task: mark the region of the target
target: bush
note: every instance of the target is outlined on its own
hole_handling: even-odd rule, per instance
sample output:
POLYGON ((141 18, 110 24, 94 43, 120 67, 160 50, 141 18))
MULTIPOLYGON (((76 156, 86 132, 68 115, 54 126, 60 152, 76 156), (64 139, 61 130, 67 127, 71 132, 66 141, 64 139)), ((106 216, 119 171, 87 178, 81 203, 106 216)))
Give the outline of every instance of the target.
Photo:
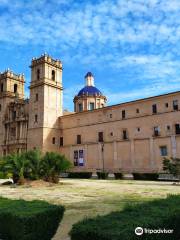
POLYGON ((164 170, 169 173, 171 174, 180 181, 180 158, 164 158, 163 163, 163 170, 164 170))
POLYGON ((66 157, 57 153, 53 152, 46 152, 46 153, 43 157, 41 162, 40 169, 42 175, 45 181, 56 183, 60 182, 59 181, 60 174, 68 169, 72 166, 70 161, 68 161, 66 157))
POLYGON ((69 172, 68 174, 68 178, 77 178, 84 179, 88 179, 92 177, 92 172, 69 172))
POLYGON ((0 179, 6 179, 7 178, 5 173, 1 171, 0 172, 0 179))
POLYGON ((13 200, 2 198, 0 198, 0 239, 9 240, 39 240, 37 239, 49 240, 53 237, 61 220, 63 216, 64 211, 64 207, 62 206, 53 205, 43 201, 30 201, 30 202, 22 200, 13 200))
POLYGON ((145 203, 141 204, 137 204, 132 206, 128 206, 122 211, 118 212, 114 212, 108 215, 104 216, 99 216, 93 219, 87 219, 80 222, 74 225, 70 233, 71 237, 71 240, 123 240, 137 240, 141 238, 147 240, 159 240, 163 239, 170 240, 174 239, 175 240, 180 239, 180 200, 180 195, 173 195, 175 196, 170 196, 166 199, 160 199, 145 203), (172 229, 174 230, 172 234, 144 234, 141 236, 136 236, 134 231, 137 226, 144 228, 153 229, 172 229))
POLYGON ((98 179, 107 179, 109 174, 108 172, 97 172, 98 179))
POLYGON ((134 180, 154 180, 152 181, 157 180, 158 180, 159 174, 157 173, 133 173, 134 180))
POLYGON ((6 173, 10 173, 13 177, 14 183, 23 184, 25 181, 25 179, 36 180, 41 178, 45 180, 50 182, 57 183, 59 182, 59 177, 60 173, 65 171, 71 167, 72 166, 70 162, 65 156, 54 152, 48 152, 43 155, 42 154, 39 150, 32 150, 18 154, 11 154, 6 156, 1 159, 0 160, 0 171, 4 171, 6 173))
POLYGON ((119 172, 115 173, 114 174, 116 180, 121 179, 123 178, 123 174, 121 173, 117 173, 119 172))

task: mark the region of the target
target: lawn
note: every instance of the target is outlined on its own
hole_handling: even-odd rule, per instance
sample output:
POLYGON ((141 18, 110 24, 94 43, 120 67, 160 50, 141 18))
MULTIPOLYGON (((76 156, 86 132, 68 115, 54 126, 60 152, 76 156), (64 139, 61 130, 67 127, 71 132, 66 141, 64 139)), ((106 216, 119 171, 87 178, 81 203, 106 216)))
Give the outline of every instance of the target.
POLYGON ((62 221, 61 226, 52 240, 69 240, 68 233, 72 226, 72 224, 86 217, 92 217, 98 214, 103 215, 113 211, 122 209, 126 203, 133 203, 146 201, 159 198, 165 198, 169 194, 180 194, 180 187, 169 182, 133 181, 135 180, 94 180, 62 179, 58 185, 32 186, 21 186, 14 188, 7 186, 0 186, 0 195, 6 197, 16 199, 22 198, 27 200, 38 199, 45 200, 51 203, 61 204, 65 206, 66 210, 64 218, 62 221))

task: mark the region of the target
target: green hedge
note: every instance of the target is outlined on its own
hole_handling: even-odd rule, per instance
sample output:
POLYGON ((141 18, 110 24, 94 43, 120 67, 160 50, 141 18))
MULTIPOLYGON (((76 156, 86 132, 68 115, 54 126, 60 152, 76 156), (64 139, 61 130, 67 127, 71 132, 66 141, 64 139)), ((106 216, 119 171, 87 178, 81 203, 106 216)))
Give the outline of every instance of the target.
POLYGON ((152 181, 157 180, 158 180, 159 174, 157 173, 133 173, 134 180, 154 180, 152 181))
POLYGON ((117 173, 119 172, 115 173, 114 174, 116 180, 121 179, 123 179, 123 174, 121 173, 117 173))
POLYGON ((70 233, 71 237, 71 240, 123 240, 134 240, 138 239, 159 240, 180 240, 180 195, 173 195, 175 196, 170 196, 166 199, 160 199, 149 202, 128 206, 122 211, 118 212, 114 212, 108 215, 104 216, 99 216, 93 219, 87 219, 80 222, 74 225, 70 233), (140 236, 135 235, 135 227, 139 227, 151 229, 174 229, 173 234, 144 234, 140 236))
POLYGON ((109 174, 108 172, 97 172, 98 179, 107 179, 109 174))
POLYGON ((68 173, 68 178, 77 178, 84 179, 88 179, 92 177, 92 172, 72 172, 68 173))
POLYGON ((63 216, 64 211, 64 207, 62 206, 53 205, 43 201, 36 201, 13 200, 2 198, 0 198, 0 239, 7 240, 39 240, 41 239, 46 240, 50 240, 54 235, 63 216))

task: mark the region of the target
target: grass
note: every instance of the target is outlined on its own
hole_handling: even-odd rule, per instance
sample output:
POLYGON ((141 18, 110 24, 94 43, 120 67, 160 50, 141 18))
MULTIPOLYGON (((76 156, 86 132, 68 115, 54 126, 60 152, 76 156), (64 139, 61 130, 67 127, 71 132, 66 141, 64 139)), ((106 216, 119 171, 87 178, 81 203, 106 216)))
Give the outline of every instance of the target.
POLYGON ((180 194, 180 187, 169 182, 136 181, 132 180, 109 180, 79 179, 64 179, 57 185, 38 187, 31 187, 31 188, 23 186, 15 188, 7 186, 0 186, 0 195, 6 197, 16 199, 22 198, 28 200, 36 199, 49 201, 51 203, 62 204, 67 208, 63 219, 61 223, 61 228, 57 232, 53 239, 54 240, 69 240, 68 232, 71 230, 72 224, 86 217, 93 217, 97 215, 102 215, 110 213, 112 211, 121 210, 126 203, 139 203, 153 199, 164 198, 169 194, 180 194))

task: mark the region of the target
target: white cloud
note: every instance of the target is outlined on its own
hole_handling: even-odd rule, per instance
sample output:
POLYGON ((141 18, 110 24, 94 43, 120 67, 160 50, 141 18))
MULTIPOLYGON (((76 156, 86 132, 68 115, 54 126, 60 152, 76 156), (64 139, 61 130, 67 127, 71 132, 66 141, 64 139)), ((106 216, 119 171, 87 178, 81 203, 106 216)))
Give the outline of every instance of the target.
MULTIPOLYGON (((178 77, 180 74, 180 65, 178 61, 180 48, 180 20, 179 16, 180 8, 180 0, 111 0, 93 1, 53 0, 49 1, 45 0, 0 0, 0 8, 6 7, 6 11, 1 11, 0 20, 0 42, 16 45, 24 46, 28 45, 37 47, 42 46, 48 50, 53 49, 60 57, 63 56, 64 64, 79 64, 105 70, 108 67, 116 71, 126 70, 132 79, 136 78, 140 84, 144 86, 145 82, 149 87, 142 89, 143 93, 147 95, 157 91, 176 88, 179 83, 178 77), (138 76, 133 76, 133 69, 138 69, 138 76)), ((65 102, 71 101, 75 92, 74 86, 65 92, 65 102)), ((140 93, 131 91, 130 95, 136 97, 140 93)), ((112 99, 116 99, 117 95, 109 92, 112 99)))

